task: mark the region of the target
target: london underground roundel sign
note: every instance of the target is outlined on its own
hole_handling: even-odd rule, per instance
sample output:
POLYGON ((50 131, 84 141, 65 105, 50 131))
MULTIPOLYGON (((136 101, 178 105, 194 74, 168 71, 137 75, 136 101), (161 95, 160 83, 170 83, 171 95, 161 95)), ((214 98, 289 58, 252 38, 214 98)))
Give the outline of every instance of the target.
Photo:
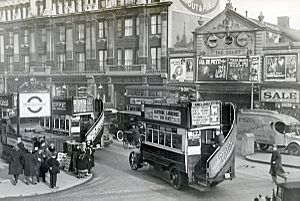
POLYGON ((180 0, 180 1, 185 8, 192 12, 196 14, 203 15, 208 14, 215 10, 218 7, 219 3, 220 0, 180 0))

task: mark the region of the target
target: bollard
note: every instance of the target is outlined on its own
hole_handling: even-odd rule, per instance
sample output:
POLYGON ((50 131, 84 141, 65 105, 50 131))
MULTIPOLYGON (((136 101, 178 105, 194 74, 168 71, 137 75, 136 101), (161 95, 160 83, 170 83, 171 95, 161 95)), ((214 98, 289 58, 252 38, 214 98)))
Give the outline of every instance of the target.
POLYGON ((242 137, 242 147, 241 154, 242 156, 253 155, 254 153, 254 134, 252 133, 245 133, 242 137))

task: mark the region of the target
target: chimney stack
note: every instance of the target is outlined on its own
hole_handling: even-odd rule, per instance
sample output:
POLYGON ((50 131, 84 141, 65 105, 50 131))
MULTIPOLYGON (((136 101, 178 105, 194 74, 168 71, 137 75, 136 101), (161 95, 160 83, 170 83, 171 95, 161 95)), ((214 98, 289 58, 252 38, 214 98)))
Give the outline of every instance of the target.
POLYGON ((280 26, 284 28, 290 28, 289 21, 289 17, 287 16, 280 16, 282 17, 277 17, 278 26, 280 26))

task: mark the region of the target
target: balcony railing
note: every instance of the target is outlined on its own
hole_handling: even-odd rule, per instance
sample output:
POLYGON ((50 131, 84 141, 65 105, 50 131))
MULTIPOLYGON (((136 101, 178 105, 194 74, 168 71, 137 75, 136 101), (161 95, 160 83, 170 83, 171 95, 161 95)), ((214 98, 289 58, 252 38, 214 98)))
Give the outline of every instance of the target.
POLYGON ((108 65, 106 69, 107 69, 106 72, 107 75, 145 75, 146 71, 146 65, 124 65, 120 66, 114 65, 108 65))
POLYGON ((96 70, 93 70, 89 71, 51 71, 51 75, 102 75, 106 73, 104 71, 96 70))

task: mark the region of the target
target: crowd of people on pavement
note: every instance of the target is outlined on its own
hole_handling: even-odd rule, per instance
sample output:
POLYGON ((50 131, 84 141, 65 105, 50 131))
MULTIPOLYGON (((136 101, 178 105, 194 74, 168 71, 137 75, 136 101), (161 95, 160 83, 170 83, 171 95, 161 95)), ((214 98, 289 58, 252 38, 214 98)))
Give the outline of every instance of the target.
POLYGON ((94 161, 94 154, 95 150, 94 150, 90 141, 86 141, 88 142, 83 142, 78 146, 77 147, 76 151, 73 153, 76 160, 75 166, 74 168, 78 178, 83 178, 90 175, 91 173, 91 169, 95 166, 94 161))
POLYGON ((56 185, 57 178, 57 174, 60 172, 59 167, 60 165, 57 159, 57 154, 55 146, 52 142, 48 148, 45 141, 41 140, 42 141, 35 141, 33 150, 26 149, 20 137, 18 137, 17 142, 14 146, 9 158, 9 170, 8 174, 13 175, 13 182, 12 180, 13 186, 17 184, 19 179, 19 175, 24 174, 25 178, 25 182, 28 186, 31 182, 31 184, 35 185, 40 181, 40 177, 42 178, 42 182, 46 182, 46 173, 50 172, 50 188, 58 188, 56 185))

